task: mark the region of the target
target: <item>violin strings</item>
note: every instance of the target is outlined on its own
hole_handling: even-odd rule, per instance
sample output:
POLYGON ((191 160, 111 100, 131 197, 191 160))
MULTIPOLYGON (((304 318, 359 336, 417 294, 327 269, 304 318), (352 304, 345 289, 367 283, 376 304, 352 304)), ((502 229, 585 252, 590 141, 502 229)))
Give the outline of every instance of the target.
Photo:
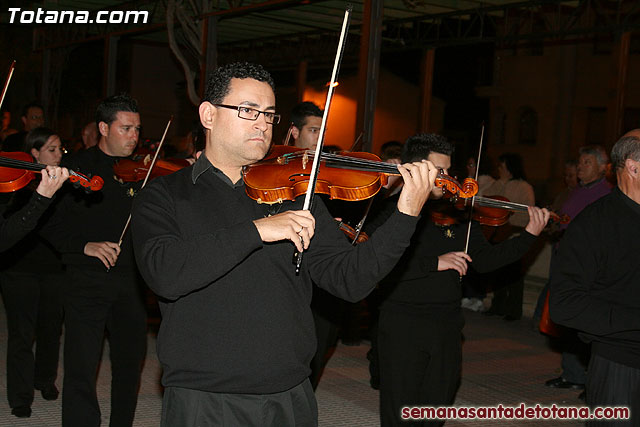
POLYGON ((510 210, 527 211, 527 205, 517 204, 517 203, 501 201, 489 198, 479 197, 481 196, 476 196, 475 200, 477 204, 483 206, 501 208, 510 210))
MULTIPOLYGON (((33 163, 17 159, 12 159, 8 158, 0 157, 0 167, 7 167, 11 168, 24 169, 38 172, 42 170, 42 169, 46 169, 46 165, 37 163, 33 163)), ((72 170, 68 170, 70 175, 76 176, 84 178, 83 176, 78 174, 72 170)))
MULTIPOLYGON (((389 163, 340 155, 328 153, 322 153, 321 158, 325 160, 327 166, 342 165, 355 166, 351 169, 359 170, 399 174, 397 167, 397 165, 389 163)), ((315 157, 315 153, 308 151, 288 154, 283 155, 286 159, 291 160, 300 158, 306 155, 311 158, 315 157)))
POLYGON ((360 165, 371 169, 377 171, 383 171, 389 173, 394 173, 399 174, 398 169, 396 164, 389 163, 378 161, 366 159, 362 159, 346 156, 337 155, 333 154, 327 154, 326 157, 338 163, 360 165))
POLYGON ((13 168, 24 169, 35 171, 39 171, 47 167, 46 165, 42 165, 21 160, 8 158, 0 157, 0 166, 13 168))
MULTIPOLYGON (((391 163, 366 159, 362 159, 348 156, 328 153, 322 153, 322 157, 325 161, 327 166, 333 166, 337 167, 340 166, 346 169, 345 165, 350 167, 347 169, 387 173, 399 175, 398 165, 391 163)), ((286 154, 282 156, 290 160, 299 158, 305 155, 305 154, 312 158, 314 157, 315 153, 307 151, 305 152, 299 153, 286 154)), ((438 174, 438 178, 446 180, 454 183, 460 188, 460 184, 453 178, 442 174, 438 174)))

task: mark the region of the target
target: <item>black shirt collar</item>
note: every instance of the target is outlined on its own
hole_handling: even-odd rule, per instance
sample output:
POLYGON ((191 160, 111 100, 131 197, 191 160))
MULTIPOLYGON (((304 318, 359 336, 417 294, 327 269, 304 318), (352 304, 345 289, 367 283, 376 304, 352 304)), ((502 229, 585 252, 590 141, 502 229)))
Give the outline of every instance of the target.
POLYGON ((612 191, 619 198, 628 206, 638 215, 640 216, 640 205, 630 198, 620 190, 620 188, 616 186, 612 191))
POLYGON ((602 182, 605 178, 606 177, 603 177, 601 178, 586 184, 580 185, 583 188, 591 188, 597 185, 602 182))
POLYGON ((244 186, 244 182, 241 178, 237 183, 233 183, 221 170, 216 168, 207 158, 203 151, 198 159, 195 163, 192 172, 192 183, 195 184, 198 179, 206 172, 210 169, 212 173, 232 188, 242 187, 244 186))

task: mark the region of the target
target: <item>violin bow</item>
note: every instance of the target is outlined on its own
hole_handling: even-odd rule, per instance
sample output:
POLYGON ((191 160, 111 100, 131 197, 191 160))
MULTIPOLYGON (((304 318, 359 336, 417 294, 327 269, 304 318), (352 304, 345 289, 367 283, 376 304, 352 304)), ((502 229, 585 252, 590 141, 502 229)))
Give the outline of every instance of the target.
MULTIPOLYGON (((167 124, 160 142, 157 148, 147 173, 140 190, 145 186, 150 176, 152 170, 156 162, 158 156, 160 152, 166 136, 173 119, 173 116, 171 116, 167 124)), ((121 246, 124 236, 129 226, 131 219, 131 212, 129 215, 118 242, 118 246, 121 246)))
MULTIPOLYGON (((349 4, 345 12, 342 27, 330 82, 325 104, 318 141, 316 148, 304 203, 303 210, 310 210, 313 201, 319 168, 320 160, 323 146, 327 120, 334 90, 337 85, 336 82, 338 73, 344 50, 344 44, 348 30, 353 6, 349 4)), ((295 268, 296 275, 298 275, 300 270, 303 250, 294 254, 295 268)))
POLYGON ((8 75, 5 82, 0 99, 0 107, 2 106, 4 99, 10 83, 15 67, 16 61, 17 60, 13 60, 10 66, 8 75))
POLYGON ((285 139, 283 145, 288 146, 289 144, 292 133, 293 127, 293 121, 290 125, 285 139))
POLYGON ((350 152, 354 152, 359 146, 359 144, 364 134, 364 132, 361 132, 348 151, 350 152))
MULTIPOLYGON (((476 182, 478 181, 479 173, 479 168, 483 143, 484 132, 485 128, 484 121, 482 123, 480 141, 478 155, 476 163, 476 172, 474 177, 476 182)), ((471 225, 472 213, 475 201, 475 194, 471 201, 471 205, 469 213, 468 224, 465 245, 464 253, 467 254, 469 245, 471 225)))

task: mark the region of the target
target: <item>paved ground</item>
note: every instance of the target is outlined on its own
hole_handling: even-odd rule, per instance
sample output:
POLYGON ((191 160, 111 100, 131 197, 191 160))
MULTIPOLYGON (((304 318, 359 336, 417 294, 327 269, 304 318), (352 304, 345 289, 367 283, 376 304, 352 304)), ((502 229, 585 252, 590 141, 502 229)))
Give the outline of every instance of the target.
MULTIPOLYGON (((517 405, 523 402, 529 404, 543 404, 580 405, 576 391, 556 390, 543 386, 544 381, 559 374, 560 356, 549 349, 546 338, 533 330, 529 318, 509 323, 500 319, 465 310, 464 349, 463 381, 456 399, 456 405, 517 405)), ((370 346, 366 341, 358 346, 338 346, 328 365, 317 392, 321 426, 378 426, 378 392, 369 387, 366 353, 370 346)), ((6 320, 3 307, 0 317, 0 426, 60 426, 60 401, 45 401, 37 394, 33 406, 33 416, 28 419, 18 419, 11 415, 6 399, 6 320)), ((144 369, 135 426, 158 426, 161 405, 160 369, 155 352, 155 337, 151 332, 148 336, 149 350, 144 369)), ((110 364, 108 360, 108 345, 105 345, 104 358, 99 375, 99 396, 103 413, 103 425, 108 425, 110 364)), ((465 423, 449 421, 446 426, 468 425, 479 426, 494 426, 537 425, 541 422, 476 421, 465 423)), ((536 285, 528 284, 525 298, 525 316, 530 315, 538 289, 536 285)), ((567 426, 582 425, 577 422, 547 422, 543 426, 567 426)), ((61 367, 57 383, 60 388, 63 373, 61 367)))

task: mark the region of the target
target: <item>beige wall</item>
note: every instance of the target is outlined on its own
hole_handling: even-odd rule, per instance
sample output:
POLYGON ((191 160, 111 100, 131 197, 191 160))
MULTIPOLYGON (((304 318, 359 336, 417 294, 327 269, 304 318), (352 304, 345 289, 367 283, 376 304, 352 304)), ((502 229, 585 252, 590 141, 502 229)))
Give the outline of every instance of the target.
MULTIPOLYGON (((530 181, 536 189, 536 194, 539 199, 547 200, 561 189, 562 164, 568 157, 577 157, 577 150, 587 139, 589 108, 609 108, 615 95, 614 80, 617 64, 615 56, 610 54, 594 54, 590 43, 578 45, 545 46, 543 56, 525 55, 522 49, 514 56, 512 50, 496 51, 496 78, 491 91, 484 91, 496 95, 491 98, 491 119, 487 151, 495 159, 499 154, 510 151, 521 154, 525 162, 525 169, 530 181), (520 145, 518 141, 519 111, 523 106, 530 106, 538 112, 537 144, 533 146, 520 145), (506 113, 505 144, 500 146, 498 135, 499 131, 496 120, 502 110, 506 113)), ((625 108, 640 108, 640 80, 633 78, 640 70, 640 55, 631 54, 629 58, 627 85, 625 92, 625 108)), ((608 149, 616 141, 604 141, 608 149)), ((607 126, 611 119, 607 110, 607 126)), ((608 134, 604 128, 603 135, 608 134)))
MULTIPOLYGON (((419 97, 419 87, 408 82, 385 70, 381 70, 375 112, 373 138, 373 152, 378 153, 381 145, 390 140, 398 140, 402 142, 412 135, 416 133, 418 119, 419 97)), ((345 149, 349 149, 357 137, 355 133, 357 102, 357 78, 353 76, 348 76, 339 80, 340 84, 335 91, 328 121, 328 125, 325 137, 325 144, 338 145, 345 149)), ((324 108, 326 97, 326 87, 323 86, 324 82, 309 83, 305 92, 304 100, 309 100, 324 108)), ((433 97, 430 130, 434 132, 441 132, 443 125, 444 103, 439 99, 433 97)))

